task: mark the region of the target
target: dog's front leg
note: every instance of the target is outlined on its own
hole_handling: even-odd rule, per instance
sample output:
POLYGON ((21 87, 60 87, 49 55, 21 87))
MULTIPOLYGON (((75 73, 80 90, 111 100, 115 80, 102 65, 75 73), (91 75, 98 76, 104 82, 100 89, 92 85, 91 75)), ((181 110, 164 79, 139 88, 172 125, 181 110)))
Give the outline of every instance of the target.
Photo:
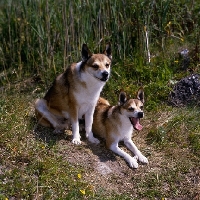
POLYGON ((100 142, 98 139, 93 136, 92 127, 93 120, 94 108, 91 108, 85 115, 85 126, 86 136, 90 142, 97 144, 100 142))
POLYGON ((72 132, 73 136, 72 143, 75 144, 81 144, 80 138, 79 127, 78 119, 76 120, 72 120, 72 132))
POLYGON ((80 137, 79 128, 78 113, 78 112, 75 113, 74 111, 73 115, 71 115, 72 132, 73 136, 72 143, 75 144, 81 144, 80 137))
POLYGON ((144 156, 142 154, 138 149, 131 139, 127 139, 123 141, 125 142, 124 143, 127 147, 129 149, 134 153, 137 158, 138 156, 138 160, 143 163, 146 164, 148 163, 148 159, 144 156))
POLYGON ((136 158, 132 157, 127 153, 118 147, 118 142, 114 142, 116 143, 112 143, 109 147, 110 151, 111 150, 117 154, 121 156, 129 163, 130 167, 134 168, 138 168, 138 164, 136 158))

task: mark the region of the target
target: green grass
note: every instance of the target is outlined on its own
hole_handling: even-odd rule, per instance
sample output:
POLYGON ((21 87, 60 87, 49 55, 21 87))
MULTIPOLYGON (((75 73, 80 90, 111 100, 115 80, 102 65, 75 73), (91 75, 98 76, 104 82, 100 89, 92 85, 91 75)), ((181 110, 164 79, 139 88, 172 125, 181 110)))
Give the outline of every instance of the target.
MULTIPOLYGON (((95 189, 92 182, 85 178, 90 171, 88 173, 88 166, 80 163, 72 163, 66 160, 65 153, 67 145, 61 147, 59 141, 71 141, 67 135, 55 136, 52 135, 52 130, 39 127, 40 132, 36 131, 36 127, 37 123, 35 119, 32 105, 34 98, 44 92, 32 93, 36 85, 34 85, 25 90, 16 93, 16 89, 12 89, 8 92, 4 93, 0 103, 1 105, 0 115, 1 121, 0 131, 1 135, 0 140, 0 199, 8 198, 27 199, 39 198, 50 199, 80 199, 84 198, 89 199, 130 199, 133 197, 138 197, 135 199, 143 199, 187 197, 193 197, 195 194, 195 188, 191 188, 190 182, 185 181, 186 177, 191 180, 191 176, 198 178, 198 174, 192 174, 199 168, 198 164, 200 160, 199 153, 200 143, 200 139, 199 135, 200 127, 198 122, 199 108, 194 109, 185 107, 184 109, 173 108, 166 106, 158 108, 158 112, 152 111, 146 113, 146 121, 143 122, 144 126, 148 126, 143 133, 148 137, 145 145, 147 150, 143 152, 148 156, 152 167, 145 166, 133 174, 127 176, 129 184, 134 184, 135 189, 134 194, 131 191, 124 189, 124 193, 120 194, 114 192, 111 193, 106 190, 105 185, 95 189), (81 179, 77 176, 81 174, 81 179), (150 153, 148 148, 151 148, 150 153)), ((84 152, 84 147, 78 146, 73 149, 81 154, 84 152)), ((111 183, 117 181, 119 176, 115 175, 115 179, 111 178, 111 183)))
MULTIPOLYGON (((136 80, 141 77, 147 81, 155 81, 155 78, 167 78, 177 67, 173 62, 177 57, 177 53, 183 48, 187 48, 192 51, 196 46, 198 53, 199 37, 199 22, 198 17, 199 9, 199 5, 197 1, 180 1, 176 2, 171 0, 165 1, 146 1, 142 0, 135 2, 130 0, 122 1, 115 0, 107 2, 105 1, 85 1, 79 0, 75 2, 66 2, 62 0, 57 3, 51 0, 33 1, 28 2, 24 0, 15 1, 13 0, 3 0, 0 4, 0 70, 1 68, 0 80, 2 85, 34 75, 41 77, 49 85, 55 75, 63 71, 71 62, 78 61, 80 58, 81 45, 86 42, 93 52, 102 51, 106 42, 111 41, 113 53, 114 62, 122 64, 126 61, 126 67, 131 63, 134 68, 136 80), (147 54, 149 50, 151 57, 151 62, 149 63, 147 54), (154 68, 150 75, 148 68, 154 68), (147 38, 145 30, 148 32, 147 38)), ((191 67, 195 69, 198 55, 194 55, 191 59, 191 67)))
POLYGON ((198 107, 194 108, 188 107, 187 109, 187 107, 183 109, 175 109, 178 113, 173 115, 175 116, 168 116, 168 118, 160 125, 156 126, 156 128, 152 128, 149 132, 147 136, 147 140, 151 143, 155 143, 160 145, 161 146, 169 145, 169 143, 172 143, 181 147, 186 147, 189 145, 192 151, 195 153, 199 154, 199 147, 200 149, 199 142, 199 134, 200 128, 198 120, 198 116, 200 111, 198 107))
MULTIPOLYGON (((67 198, 71 199, 75 198, 77 199, 82 197, 80 190, 88 187, 84 180, 80 180, 77 175, 82 173, 83 169, 79 168, 78 169, 68 163, 63 161, 61 156, 55 154, 56 149, 42 141, 36 139, 35 135, 33 133, 34 121, 32 122, 30 117, 34 117, 29 105, 32 101, 31 96, 22 94, 18 95, 11 94, 5 95, 2 102, 0 115, 1 119, 1 126, 0 130, 1 134, 0 144, 1 154, 0 164, 2 173, 0 173, 0 193, 2 198, 11 198, 13 197, 19 199, 25 198, 26 199, 41 198, 50 199, 67 198)), ((92 195, 92 191, 88 189, 87 196, 92 195)))

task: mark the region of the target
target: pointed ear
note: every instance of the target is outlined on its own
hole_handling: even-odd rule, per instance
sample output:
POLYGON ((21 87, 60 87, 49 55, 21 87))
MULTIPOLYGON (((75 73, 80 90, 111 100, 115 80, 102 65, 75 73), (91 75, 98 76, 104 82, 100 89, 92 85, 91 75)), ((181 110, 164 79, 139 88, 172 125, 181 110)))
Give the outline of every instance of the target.
POLYGON ((92 56, 92 54, 87 45, 85 44, 83 44, 82 47, 82 61, 87 61, 90 56, 92 56))
POLYGON ((127 100, 127 96, 125 92, 123 91, 121 91, 119 95, 119 105, 123 105, 127 100))
POLYGON ((105 56, 106 55, 111 59, 112 59, 111 46, 110 41, 106 46, 106 48, 104 52, 105 56))
POLYGON ((137 99, 141 101, 143 104, 144 102, 144 93, 143 88, 140 88, 137 93, 137 99))

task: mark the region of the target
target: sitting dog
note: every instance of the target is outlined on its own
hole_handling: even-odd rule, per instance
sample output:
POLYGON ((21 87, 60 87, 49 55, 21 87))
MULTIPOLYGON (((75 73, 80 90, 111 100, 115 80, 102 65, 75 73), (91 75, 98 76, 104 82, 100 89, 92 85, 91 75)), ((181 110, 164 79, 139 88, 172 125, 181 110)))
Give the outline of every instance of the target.
POLYGON ((81 143, 80 139, 79 126, 79 119, 85 118, 85 126, 86 136, 90 142, 95 143, 99 143, 98 139, 94 138, 92 131, 93 115, 96 104, 99 98, 101 92, 105 84, 108 80, 110 76, 111 58, 112 60, 111 49, 111 45, 107 44, 105 50, 103 54, 92 54, 85 43, 82 48, 82 61, 73 64, 67 68, 65 72, 61 74, 56 78, 51 87, 46 94, 43 99, 37 99, 35 103, 35 110, 36 116, 39 121, 41 125, 54 128, 56 133, 58 133, 67 129, 72 125, 72 132, 73 136, 72 143, 77 144, 81 143))
POLYGON ((142 126, 140 123, 140 118, 143 118, 144 114, 143 112, 144 94, 143 90, 139 88, 137 95, 137 99, 128 99, 125 92, 121 91, 119 97, 119 105, 115 106, 110 106, 109 102, 103 98, 99 98, 97 105, 95 109, 93 120, 93 124, 92 129, 95 134, 103 138, 105 138, 106 142, 106 147, 124 158, 129 164, 133 168, 137 168, 138 164, 137 160, 143 163, 148 163, 148 159, 144 156, 142 154, 138 149, 131 139, 134 128, 136 130, 141 130, 142 126), (119 141, 124 141, 124 143, 127 147, 130 150, 134 153, 135 157, 130 156, 130 155, 118 147, 119 141))

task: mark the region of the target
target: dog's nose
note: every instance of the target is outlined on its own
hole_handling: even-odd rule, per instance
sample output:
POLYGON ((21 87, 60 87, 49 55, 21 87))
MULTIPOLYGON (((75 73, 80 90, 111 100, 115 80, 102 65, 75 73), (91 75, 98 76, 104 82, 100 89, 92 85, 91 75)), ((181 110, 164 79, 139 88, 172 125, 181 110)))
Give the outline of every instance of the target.
POLYGON ((138 118, 143 118, 144 115, 143 112, 138 112, 138 118))
POLYGON ((106 81, 108 78, 109 73, 106 71, 105 70, 102 74, 102 79, 106 81))
POLYGON ((102 74, 103 78, 106 79, 108 78, 109 73, 106 71, 105 70, 102 74))

